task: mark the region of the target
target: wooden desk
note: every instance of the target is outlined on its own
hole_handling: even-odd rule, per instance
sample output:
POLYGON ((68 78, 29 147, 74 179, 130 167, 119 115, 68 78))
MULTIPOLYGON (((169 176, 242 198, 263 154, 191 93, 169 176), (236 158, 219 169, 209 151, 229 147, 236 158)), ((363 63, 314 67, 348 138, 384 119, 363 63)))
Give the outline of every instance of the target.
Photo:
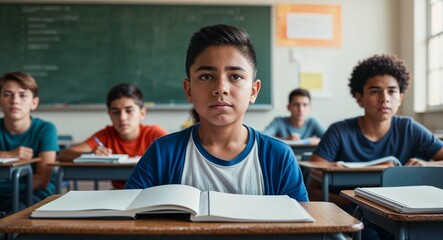
POLYGON ((443 140, 443 133, 439 132, 437 133, 433 133, 435 137, 441 140, 443 140))
POLYGON ((289 145, 292 149, 294 153, 297 157, 299 157, 304 153, 313 152, 315 149, 317 145, 296 143, 298 142, 297 141, 281 140, 284 142, 289 145))
MULTIPOLYGON (((136 163, 84 163, 62 162, 57 162, 49 164, 50 166, 59 167, 58 174, 57 172, 56 192, 61 194, 62 184, 64 180, 127 180, 132 172, 133 168, 135 167, 136 163)), ((96 189, 98 188, 96 185, 96 189)))
POLYGON ((33 172, 31 164, 40 161, 40 158, 35 158, 30 160, 21 160, 7 163, 3 164, 0 164, 0 179, 12 180, 12 211, 14 212, 18 211, 19 205, 19 185, 21 177, 26 176, 27 186, 27 198, 28 196, 27 203, 29 207, 32 203, 33 193, 33 172))
POLYGON ((342 197, 356 204, 362 212, 363 217, 374 222, 379 226, 389 231, 395 235, 397 239, 442 239, 443 235, 443 214, 410 214, 398 213, 363 198, 356 196, 353 190, 345 190, 340 193, 342 197))
POLYGON ((350 168, 338 167, 333 163, 314 162, 306 161, 299 162, 300 167, 310 170, 316 170, 322 173, 322 178, 317 180, 321 181, 322 187, 322 197, 323 201, 329 201, 329 191, 330 187, 347 187, 351 186, 360 187, 381 186, 381 176, 382 172, 385 168, 378 167, 356 168, 350 168))
POLYGON ((217 239, 243 239, 247 238, 254 239, 289 239, 295 235, 310 239, 324 239, 325 235, 341 233, 351 233, 360 231, 364 228, 362 223, 342 210, 332 203, 324 202, 317 202, 301 203, 304 208, 315 218, 316 222, 302 223, 204 223, 191 222, 183 217, 156 217, 133 220, 107 220, 67 219, 28 219, 31 212, 38 207, 58 197, 54 195, 31 207, 10 216, 0 219, 0 232, 34 235, 35 239, 146 239, 148 235, 150 239, 170 239, 171 237, 183 239, 191 239, 195 238, 202 239, 211 237, 217 239))

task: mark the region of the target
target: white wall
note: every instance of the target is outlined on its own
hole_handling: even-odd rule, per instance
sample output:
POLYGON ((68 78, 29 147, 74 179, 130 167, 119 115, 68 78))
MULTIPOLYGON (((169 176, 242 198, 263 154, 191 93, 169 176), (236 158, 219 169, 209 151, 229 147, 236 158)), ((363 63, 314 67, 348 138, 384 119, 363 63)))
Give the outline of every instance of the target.
MULTIPOLYGON (((341 5, 342 17, 342 47, 338 48, 300 47, 293 47, 292 49, 302 56, 301 61, 301 69, 321 70, 330 79, 332 96, 328 98, 313 98, 313 114, 326 127, 333 122, 346 118, 362 114, 362 112, 350 95, 347 85, 348 78, 352 69, 358 61, 375 53, 390 53, 399 54, 399 20, 401 0, 330 0, 306 1, 296 0, 290 1, 260 0, 250 1, 246 0, 202 1, 196 0, 166 1, 159 2, 188 3, 218 3, 237 4, 241 3, 254 4, 268 4, 273 5, 279 3, 306 3, 337 4, 341 5)), ((288 94, 292 88, 297 87, 295 83, 297 73, 295 64, 289 59, 291 47, 278 47, 274 44, 272 48, 272 93, 273 109, 265 111, 248 111, 245 118, 245 123, 259 130, 263 129, 276 115, 287 115, 286 107, 288 94)), ((59 133, 72 134, 75 140, 81 141, 105 125, 111 123, 105 111, 37 111, 32 115, 51 121, 57 126, 59 133)), ((145 124, 159 124, 169 131, 179 130, 182 122, 188 119, 188 112, 184 110, 175 111, 153 110, 148 112, 145 124)), ((155 3, 160 1, 146 0, 139 0, 131 2, 155 3)), ((273 41, 275 44, 275 15, 273 21, 273 41)), ((121 2, 109 0, 105 2, 121 2)))

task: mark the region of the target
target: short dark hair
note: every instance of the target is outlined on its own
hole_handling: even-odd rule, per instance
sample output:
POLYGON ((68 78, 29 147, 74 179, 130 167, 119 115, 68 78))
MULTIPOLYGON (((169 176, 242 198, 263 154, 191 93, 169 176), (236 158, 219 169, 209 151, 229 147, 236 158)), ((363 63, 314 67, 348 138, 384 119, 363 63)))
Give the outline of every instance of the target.
POLYGON ((133 99, 136 104, 141 108, 145 107, 144 106, 143 98, 143 94, 136 84, 130 83, 122 83, 112 87, 109 91, 107 95, 107 105, 108 109, 110 108, 111 104, 112 101, 125 97, 133 99))
POLYGON ((309 91, 306 90, 301 88, 296 88, 298 89, 294 89, 289 95, 288 101, 289 105, 292 101, 293 97, 297 96, 301 96, 308 97, 309 99, 309 101, 311 101, 311 97, 309 91))
POLYGON ((5 74, 4 76, 0 77, 0 90, 2 89, 5 83, 9 81, 13 81, 17 83, 22 87, 25 89, 29 89, 32 93, 34 98, 38 96, 39 88, 34 78, 30 75, 24 72, 16 71, 14 72, 10 72, 5 74))
POLYGON ((190 40, 187 51, 185 67, 186 69, 186 73, 188 80, 190 77, 190 69, 191 65, 195 62, 196 58, 207 48, 211 46, 216 46, 227 45, 235 47, 243 56, 249 60, 252 65, 254 70, 254 74, 253 79, 256 80, 257 67, 257 63, 255 50, 250 40, 248 33, 236 27, 227 25, 220 24, 218 25, 214 25, 201 28, 198 32, 194 33, 190 40))
POLYGON ((408 87, 410 78, 410 73, 405 62, 401 59, 393 55, 384 54, 382 55, 374 55, 364 60, 359 62, 357 66, 355 66, 349 80, 349 84, 351 95, 354 97, 356 93, 363 94, 363 89, 369 78, 377 76, 389 75, 396 79, 398 82, 400 90, 400 93, 404 93, 408 87))
POLYGON ((196 108, 192 108, 190 111, 190 115, 192 119, 193 123, 197 123, 200 122, 200 118, 196 110, 194 109, 196 108))

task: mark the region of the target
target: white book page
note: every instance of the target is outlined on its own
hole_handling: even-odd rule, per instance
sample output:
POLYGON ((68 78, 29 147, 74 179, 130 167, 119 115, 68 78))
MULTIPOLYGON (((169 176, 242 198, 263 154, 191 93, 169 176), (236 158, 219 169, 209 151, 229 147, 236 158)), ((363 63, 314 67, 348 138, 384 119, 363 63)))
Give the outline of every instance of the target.
POLYGON ((119 163, 138 163, 141 158, 141 156, 134 156, 136 157, 130 157, 125 159, 121 159, 120 158, 119 163))
POLYGON ((131 204, 127 209, 135 210, 140 209, 145 211, 168 210, 179 210, 188 212, 194 214, 198 212, 200 201, 200 192, 197 188, 185 185, 175 184, 165 185, 157 186, 149 188, 143 190, 139 195, 131 204))
POLYGON ((413 209, 415 208, 428 209, 439 208, 443 208, 443 190, 435 187, 429 186, 406 186, 404 187, 390 187, 368 188, 361 188, 365 191, 381 199, 385 199, 395 203, 401 206, 413 209))
POLYGON ((396 157, 392 156, 387 156, 389 157, 385 157, 366 162, 348 162, 338 161, 337 163, 343 166, 350 168, 372 167, 387 167, 384 165, 376 165, 379 164, 388 162, 392 162, 394 165, 399 166, 403 165, 401 163, 396 157))
POLYGON ((87 154, 82 154, 81 156, 75 159, 74 158, 74 162, 82 162, 86 161, 91 162, 112 161, 123 161, 129 158, 130 157, 126 154, 114 154, 107 156, 103 155, 87 154))
POLYGON ((216 220, 220 218, 230 221, 249 221, 253 222, 280 221, 284 222, 293 221, 313 221, 312 217, 299 205, 300 204, 287 196, 267 195, 248 195, 224 193, 209 191, 209 216, 207 220, 216 220))
POLYGON ((20 158, 0 158, 0 164, 5 163, 16 161, 20 160, 18 159, 20 158))
POLYGON ((89 191, 71 191, 63 195, 59 198, 49 203, 44 205, 37 209, 37 211, 72 211, 95 210, 116 210, 121 211, 125 210, 137 196, 142 190, 136 189, 129 189, 127 190, 111 190, 89 191))

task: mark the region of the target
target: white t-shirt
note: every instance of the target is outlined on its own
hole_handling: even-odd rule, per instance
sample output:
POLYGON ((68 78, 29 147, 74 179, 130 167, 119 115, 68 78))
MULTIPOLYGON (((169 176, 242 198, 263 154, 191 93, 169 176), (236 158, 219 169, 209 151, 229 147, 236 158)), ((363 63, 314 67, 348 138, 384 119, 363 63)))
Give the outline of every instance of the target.
POLYGON ((259 160, 256 141, 253 142, 253 146, 249 153, 244 152, 240 153, 237 157, 230 161, 225 161, 217 158, 210 154, 201 146, 197 147, 191 134, 187 147, 181 183, 187 185, 194 186, 201 190, 210 191, 208 190, 223 192, 244 194, 263 195, 265 191, 264 188, 264 182, 261 168, 259 160), (245 158, 235 161, 239 157, 246 155, 245 158))

